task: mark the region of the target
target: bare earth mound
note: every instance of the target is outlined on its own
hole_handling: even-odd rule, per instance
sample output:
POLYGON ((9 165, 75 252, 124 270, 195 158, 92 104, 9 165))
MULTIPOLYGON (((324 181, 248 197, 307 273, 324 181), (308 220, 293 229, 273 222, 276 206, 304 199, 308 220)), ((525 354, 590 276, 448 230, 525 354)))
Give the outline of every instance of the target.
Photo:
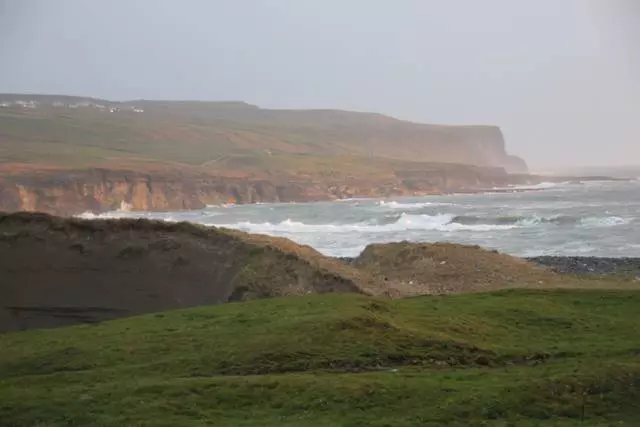
POLYGON ((64 219, 42 214, 0 214, 0 331, 50 327, 98 321, 169 309, 277 296, 333 292, 353 292, 374 295, 386 295, 385 291, 366 273, 284 239, 250 235, 235 231, 203 227, 186 223, 171 223, 143 220, 94 220, 64 219))
POLYGON ((515 287, 547 287, 559 281, 557 275, 524 260, 478 247, 446 243, 422 244, 402 242, 396 243, 369 245, 353 263, 357 267, 370 273, 396 290, 403 296, 481 291, 515 287))

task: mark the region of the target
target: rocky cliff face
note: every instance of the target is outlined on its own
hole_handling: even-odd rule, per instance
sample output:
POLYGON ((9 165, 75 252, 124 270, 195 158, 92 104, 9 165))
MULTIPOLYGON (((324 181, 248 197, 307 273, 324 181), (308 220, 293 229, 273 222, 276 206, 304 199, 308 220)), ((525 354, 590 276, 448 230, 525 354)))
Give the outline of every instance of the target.
POLYGON ((429 137, 428 141, 424 146, 424 156, 435 156, 438 161, 470 164, 488 167, 502 167, 509 173, 518 174, 528 174, 528 168, 524 160, 507 152, 504 135, 498 126, 465 126, 443 127, 438 132, 438 126, 423 125, 425 138, 429 137), (431 133, 440 134, 435 141, 431 141, 431 133))
MULTIPOLYGON (((203 208, 207 205, 227 203, 286 202, 302 202, 328 200, 355 197, 384 197, 408 195, 422 195, 456 191, 470 191, 508 185, 514 180, 501 169, 483 168, 473 168, 463 166, 440 170, 426 170, 398 171, 393 178, 377 182, 354 177, 345 181, 334 181, 323 179, 292 180, 236 178, 194 175, 189 177, 179 173, 146 174, 135 172, 95 169, 83 171, 51 173, 0 178, 0 211, 36 211, 62 215, 70 215, 86 212, 101 212, 119 209, 147 211, 185 210, 203 208)), ((518 182, 528 179, 520 176, 518 182)))

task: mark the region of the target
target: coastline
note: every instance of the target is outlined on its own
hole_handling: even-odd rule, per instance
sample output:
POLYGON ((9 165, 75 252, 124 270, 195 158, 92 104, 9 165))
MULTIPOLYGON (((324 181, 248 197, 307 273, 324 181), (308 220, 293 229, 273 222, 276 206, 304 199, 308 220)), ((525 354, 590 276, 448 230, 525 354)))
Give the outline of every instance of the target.
POLYGON ((542 256, 524 259, 546 267, 557 273, 564 274, 592 275, 597 276, 620 276, 633 278, 640 281, 640 258, 636 257, 618 257, 620 258, 606 257, 570 256, 542 256))
POLYGON ((614 184, 580 185, 551 185, 543 183, 540 190, 519 187, 510 190, 517 194, 492 196, 490 192, 458 197, 410 198, 394 198, 390 201, 381 201, 377 198, 350 198, 346 205, 338 201, 314 204, 302 203, 278 203, 255 207, 244 205, 218 207, 190 212, 146 213, 119 211, 99 215, 87 214, 76 216, 83 219, 139 217, 173 222, 188 221, 205 225, 234 229, 256 234, 286 237, 302 245, 308 245, 329 257, 356 257, 367 243, 399 242, 405 240, 417 242, 447 241, 490 248, 521 258, 551 256, 563 258, 563 262, 540 259, 538 262, 571 274, 636 274, 637 269, 622 265, 614 268, 607 266, 606 257, 617 259, 640 256, 640 250, 633 237, 636 231, 637 220, 632 208, 621 208, 616 200, 623 200, 637 188, 636 183, 614 184), (595 192, 613 200, 614 205, 609 212, 605 207, 585 211, 580 209, 582 197, 591 197, 585 204, 589 206, 599 202, 600 195, 593 199, 595 192), (572 240, 557 239, 558 233, 569 233, 572 240), (499 206, 514 203, 515 209, 504 209, 499 206), (555 209, 554 200, 565 200, 555 209), (621 195, 610 193, 615 189, 620 189, 621 195))
MULTIPOLYGON (((615 277, 628 278, 640 281, 640 257, 596 257, 564 255, 554 255, 552 256, 526 257, 521 257, 521 259, 537 264, 559 274, 587 276, 602 277, 610 276, 615 277)), ((355 257, 337 257, 337 259, 350 265, 356 258, 355 257)))
POLYGON ((324 176, 316 174, 237 175, 214 174, 175 169, 142 172, 131 170, 114 170, 102 168, 92 168, 81 170, 61 170, 36 173, 26 170, 19 173, 0 173, 0 210, 10 212, 20 211, 41 212, 62 216, 72 216, 88 212, 99 214, 118 210, 124 206, 134 212, 150 212, 193 211, 213 205, 234 204, 243 205, 261 203, 306 203, 361 198, 387 199, 404 197, 534 191, 543 191, 546 183, 554 185, 566 182, 615 181, 620 179, 604 177, 552 177, 524 174, 507 174, 504 170, 466 165, 427 165, 414 165, 390 168, 383 165, 372 174, 333 176, 324 176))

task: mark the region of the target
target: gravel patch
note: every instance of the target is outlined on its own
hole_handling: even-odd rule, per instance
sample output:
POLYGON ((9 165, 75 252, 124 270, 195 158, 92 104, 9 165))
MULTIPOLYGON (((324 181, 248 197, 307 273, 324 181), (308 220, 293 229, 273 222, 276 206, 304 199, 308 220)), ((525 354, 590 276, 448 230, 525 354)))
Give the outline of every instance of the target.
POLYGON ((627 276, 640 277, 640 258, 615 258, 593 257, 552 256, 551 256, 543 256, 541 257, 527 258, 527 260, 549 268, 556 272, 566 274, 610 275, 622 275, 627 276))
MULTIPOLYGON (((525 258, 526 260, 548 268, 555 272, 563 274, 586 275, 616 275, 636 277, 640 280, 640 258, 617 258, 595 257, 563 256, 543 256, 539 257, 525 258)), ((345 263, 352 263, 355 258, 349 258, 338 258, 345 263)))

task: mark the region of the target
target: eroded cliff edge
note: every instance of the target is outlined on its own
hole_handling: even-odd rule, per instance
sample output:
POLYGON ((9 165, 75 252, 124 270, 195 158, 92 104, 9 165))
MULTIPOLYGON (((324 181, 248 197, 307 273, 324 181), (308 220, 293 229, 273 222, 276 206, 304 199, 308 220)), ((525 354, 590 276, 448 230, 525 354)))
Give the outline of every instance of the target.
POLYGON ((100 169, 65 171, 51 171, 34 174, 16 174, 0 177, 0 211, 35 211, 61 215, 71 215, 87 212, 104 212, 123 208, 142 211, 166 211, 199 209, 209 205, 228 203, 289 202, 304 202, 332 200, 357 197, 384 197, 425 195, 459 191, 470 191, 503 186, 515 183, 536 182, 534 177, 509 175, 502 169, 461 166, 450 166, 445 169, 404 170, 382 175, 379 179, 355 176, 347 177, 288 176, 278 177, 240 177, 187 174, 181 171, 169 171, 148 173, 100 169))
POLYGON ((507 153, 502 131, 496 126, 455 126, 414 123, 379 114, 332 110, 270 110, 239 102, 152 101, 114 102, 90 98, 44 95, 0 94, 0 210, 41 211, 65 215, 88 211, 100 212, 125 207, 137 210, 168 210, 195 209, 217 203, 292 202, 328 200, 352 197, 383 197, 471 191, 532 181, 524 161, 507 153))

